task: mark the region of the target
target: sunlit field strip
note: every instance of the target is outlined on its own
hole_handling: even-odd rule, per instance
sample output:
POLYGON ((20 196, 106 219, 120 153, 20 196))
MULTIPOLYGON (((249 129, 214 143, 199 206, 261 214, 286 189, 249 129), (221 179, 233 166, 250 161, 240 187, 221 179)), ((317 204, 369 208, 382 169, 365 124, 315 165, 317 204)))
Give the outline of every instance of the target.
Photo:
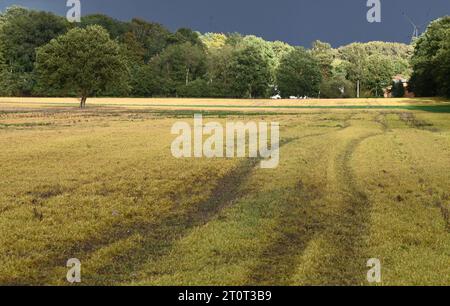
MULTIPOLYGON (((326 109, 337 110, 341 109, 404 110, 420 110, 434 112, 450 112, 450 102, 438 99, 350 99, 346 100, 342 99, 334 100, 246 100, 214 99, 163 99, 93 98, 88 100, 88 107, 107 107, 150 108, 173 109, 238 109, 244 111, 253 109, 264 110, 278 110, 282 112, 290 110, 326 109)), ((4 109, 10 108, 43 107, 78 107, 79 101, 74 98, 0 98, 0 110, 3 104, 4 109)))

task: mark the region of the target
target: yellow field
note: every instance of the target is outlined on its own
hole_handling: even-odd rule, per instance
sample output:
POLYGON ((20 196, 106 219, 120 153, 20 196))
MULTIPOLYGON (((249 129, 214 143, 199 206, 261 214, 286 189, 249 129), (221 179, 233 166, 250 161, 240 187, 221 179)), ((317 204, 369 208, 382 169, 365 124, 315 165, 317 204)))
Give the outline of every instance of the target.
POLYGON ((77 110, 77 99, 34 99, 0 98, 0 284, 47 284, 66 285, 67 259, 78 258, 82 263, 82 285, 347 285, 367 285, 367 260, 379 258, 382 264, 382 285, 450 285, 450 115, 447 102, 436 100, 400 100, 283 101, 140 99, 89 99, 87 110, 77 110), (172 124, 180 120, 192 122, 194 112, 203 112, 205 121, 280 121, 282 143, 280 165, 275 169, 261 169, 253 159, 174 159, 170 152, 172 124), (347 108, 276 108, 276 106, 296 106, 300 104, 307 106, 431 106, 423 110, 396 108, 357 109, 347 108))
MULTIPOLYGON (((88 107, 110 107, 131 109, 203 109, 228 110, 232 109, 247 110, 257 109, 260 110, 278 108, 278 111, 295 110, 295 107, 328 106, 350 106, 354 105, 373 106, 382 106, 386 105, 395 106, 424 105, 445 105, 450 106, 450 102, 444 100, 432 98, 410 99, 411 98, 373 99, 335 99, 329 100, 325 99, 293 100, 265 100, 259 99, 255 100, 249 99, 199 99, 149 98, 89 98, 87 104, 88 107), (281 107, 288 107, 284 109, 281 107)), ((79 105, 79 99, 73 98, 4 98, 0 97, 0 107, 5 109, 22 108, 38 108, 75 107, 79 105)))

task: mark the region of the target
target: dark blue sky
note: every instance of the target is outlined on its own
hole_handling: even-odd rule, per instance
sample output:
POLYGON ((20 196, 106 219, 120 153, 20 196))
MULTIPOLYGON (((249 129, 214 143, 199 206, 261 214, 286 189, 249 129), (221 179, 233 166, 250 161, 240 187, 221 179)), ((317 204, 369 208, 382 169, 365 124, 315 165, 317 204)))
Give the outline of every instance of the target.
MULTIPOLYGON (((294 45, 310 46, 311 42, 316 39, 330 42, 335 47, 355 41, 383 40, 388 41, 409 42, 413 31, 412 27, 403 16, 403 11, 418 24, 423 24, 435 18, 450 14, 450 0, 381 0, 382 8, 382 23, 369 24, 366 19, 367 8, 366 4, 367 0, 81 0, 83 15, 94 13, 103 13, 122 20, 128 20, 135 16, 161 23, 172 30, 182 27, 188 27, 201 32, 239 32, 245 34, 254 34, 269 40, 282 40, 294 45)), ((14 4, 39 9, 52 11, 62 15, 66 14, 66 0, 0 0, 0 10, 14 4)))

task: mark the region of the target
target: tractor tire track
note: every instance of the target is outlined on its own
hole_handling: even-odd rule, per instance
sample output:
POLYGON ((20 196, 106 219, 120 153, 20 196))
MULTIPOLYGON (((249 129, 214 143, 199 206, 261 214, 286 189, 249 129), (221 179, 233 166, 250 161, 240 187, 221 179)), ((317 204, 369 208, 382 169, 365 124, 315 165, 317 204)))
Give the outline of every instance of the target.
POLYGON ((361 143, 368 139, 380 135, 378 134, 369 134, 352 141, 338 158, 337 166, 342 165, 337 170, 341 179, 342 187, 345 194, 340 213, 333 218, 330 223, 331 227, 327 231, 338 252, 331 257, 330 266, 334 267, 324 271, 322 275, 326 285, 360 285, 363 281, 365 264, 364 260, 369 258, 363 254, 364 244, 364 234, 367 230, 367 226, 370 220, 369 212, 370 208, 370 203, 367 196, 364 191, 359 189, 356 185, 353 172, 350 164, 354 153, 361 143))
MULTIPOLYGON (((249 177, 261 160, 260 158, 252 158, 244 161, 228 175, 219 181, 207 200, 192 208, 184 211, 179 211, 176 207, 158 222, 146 225, 142 231, 134 231, 134 234, 139 233, 143 238, 140 248, 146 252, 141 252, 142 256, 128 257, 128 265, 133 265, 133 271, 140 272, 140 267, 149 262, 156 262, 169 253, 175 243, 187 235, 194 228, 204 226, 215 218, 225 209, 233 205, 242 196, 241 191, 241 187, 249 177)), ((86 278, 90 284, 104 284, 122 282, 130 282, 135 279, 125 278, 120 274, 111 281, 110 267, 102 271, 95 271, 100 277, 91 278, 91 279, 86 278)), ((280 148, 297 139, 291 138, 280 142, 280 148)), ((115 271, 123 265, 118 263, 115 271)), ((121 238, 124 239, 128 238, 129 236, 121 238)))
MULTIPOLYGON (((279 217, 278 226, 274 229, 278 234, 278 238, 268 245, 264 251, 260 254, 259 263, 250 270, 248 280, 248 285, 291 285, 291 278, 295 272, 294 268, 300 255, 304 252, 310 241, 314 238, 316 234, 324 231, 326 226, 317 213, 316 209, 313 205, 313 201, 319 198, 324 192, 321 187, 314 185, 306 186, 302 181, 299 174, 299 179, 297 185, 280 200, 280 205, 284 205, 285 209, 279 217)), ((323 133, 319 133, 305 136, 298 139, 298 141, 305 139, 324 136, 336 132, 345 130, 351 127, 350 119, 356 114, 352 113, 345 117, 343 124, 339 129, 323 133)), ((325 154, 324 151, 320 156, 316 156, 317 159, 325 154)))
MULTIPOLYGON (((295 271, 294 267, 296 263, 298 256, 302 254, 310 241, 318 231, 322 231, 325 227, 321 223, 312 206, 312 202, 318 198, 323 191, 317 186, 306 186, 300 178, 296 185, 290 192, 286 192, 280 201, 280 205, 284 205, 285 209, 279 217, 278 226, 274 229, 278 234, 278 238, 266 247, 260 255, 258 264, 251 269, 248 276, 248 285, 290 285, 292 277, 295 271)), ((346 118, 344 125, 337 130, 330 131, 325 133, 318 133, 300 137, 297 141, 328 135, 334 132, 344 130, 350 127, 349 118, 346 118)))
MULTIPOLYGON (((340 204, 340 210, 338 214, 333 214, 327 211, 327 207, 320 208, 313 206, 313 202, 318 199, 325 192, 316 186, 305 186, 300 182, 299 186, 283 199, 286 209, 280 217, 279 225, 276 229, 279 233, 278 238, 262 252, 259 264, 252 269, 249 275, 249 285, 292 285, 292 278, 296 270, 295 266, 311 240, 321 235, 329 238, 338 253, 326 258, 332 258, 318 271, 319 279, 317 284, 326 285, 355 285, 363 283, 365 265, 368 258, 363 252, 364 248, 364 236, 369 222, 370 202, 366 194, 356 184, 351 165, 351 160, 356 149, 367 139, 381 135, 383 133, 371 133, 353 140, 346 146, 342 153, 337 156, 336 165, 340 180, 342 184, 341 188, 345 193, 345 200, 340 204)), ((374 121, 381 125, 384 134, 387 130, 387 126, 381 113, 374 121)), ((348 118, 342 130, 352 127, 348 118)))
MULTIPOLYGON (((234 204, 241 195, 240 188, 248 178, 261 160, 260 158, 250 158, 245 160, 226 176, 217 182, 208 199, 203 202, 188 208, 183 208, 175 205, 167 212, 158 218, 153 218, 149 223, 139 224, 132 228, 119 225, 110 229, 102 238, 88 241, 83 241, 73 246, 70 250, 66 250, 65 254, 74 254, 73 257, 83 259, 86 263, 96 251, 120 241, 125 240, 137 235, 141 237, 140 244, 128 254, 123 253, 120 257, 126 259, 126 265, 120 259, 107 267, 97 269, 83 275, 84 283, 92 285, 112 285, 121 282, 131 282, 134 274, 122 269, 131 269, 138 272, 141 266, 150 261, 156 261, 168 253, 175 242, 187 235, 193 228, 203 226, 215 218, 221 211, 234 204)), ((45 269, 56 266, 65 266, 66 255, 49 258, 45 269)), ((54 282, 50 275, 48 279, 40 277, 36 284, 48 284, 54 282)), ((290 138, 280 141, 281 148, 298 138, 290 138)))
POLYGON ((323 230, 323 226, 315 215, 311 213, 311 202, 319 196, 319 189, 304 191, 302 182, 298 181, 299 189, 294 189, 286 196, 282 200, 286 208, 280 217, 275 231, 277 231, 277 239, 272 242, 260 255, 259 261, 257 265, 251 269, 248 278, 248 285, 262 285, 266 286, 275 285, 290 285, 292 276, 293 276, 298 256, 302 254, 317 231, 323 230))
MULTIPOLYGON (((121 258, 125 258, 128 264, 124 265, 120 258, 114 263, 114 275, 111 274, 111 266, 93 271, 92 275, 84 274, 84 283, 89 284, 114 284, 131 281, 128 271, 121 271, 122 266, 128 267, 132 266, 134 271, 138 271, 139 267, 150 260, 155 260, 167 254, 174 243, 185 235, 193 228, 204 225, 216 217, 222 210, 235 203, 240 196, 239 189, 260 161, 260 159, 247 159, 233 171, 217 183, 217 187, 212 191, 208 200, 187 210, 182 210, 176 206, 159 218, 153 219, 148 223, 140 223, 130 228, 117 224, 108 230, 97 238, 78 242, 61 254, 47 257, 45 261, 37 263, 44 274, 38 273, 34 279, 27 276, 26 283, 39 285, 55 283, 54 275, 51 271, 57 267, 64 267, 67 259, 67 254, 87 261, 96 251, 120 241, 125 240, 137 235, 142 237, 140 245, 128 254, 121 254, 121 258), (138 251, 145 251, 144 256, 138 251)), ((22 275, 13 279, 7 278, 1 281, 12 285, 23 283, 22 275)), ((300 138, 286 139, 280 143, 280 148, 295 140, 300 138)), ((299 138, 314 137, 329 133, 329 132, 304 136, 299 138)))
MULTIPOLYGON (((153 218, 147 223, 140 223, 130 228, 119 225, 109 228, 108 232, 96 239, 81 241, 63 253, 68 254, 74 254, 71 256, 87 261, 96 251, 123 240, 139 235, 142 239, 137 247, 129 254, 120 254, 129 261, 126 266, 138 267, 146 262, 151 258, 155 260, 166 254, 176 240, 181 238, 192 228, 206 224, 222 210, 232 204, 238 196, 238 189, 241 184, 250 174, 257 165, 260 159, 246 159, 226 176, 217 182, 216 188, 212 191, 210 196, 206 201, 185 209, 175 205, 161 216, 153 218), (143 256, 142 250, 147 253, 143 256)), ((85 272, 83 276, 83 283, 94 285, 110 285, 132 280, 125 277, 125 271, 119 271, 123 263, 119 261, 114 263, 114 273, 112 274, 110 267, 93 271, 85 272)), ((50 269, 55 266, 65 266, 66 255, 49 257, 47 262, 40 264, 41 269, 50 269)), ((55 281, 51 275, 46 279, 41 277, 31 283, 38 285, 50 284, 55 281)), ((19 278, 16 284, 23 283, 19 278)), ((26 281, 30 284, 30 278, 26 281)))
POLYGON ((327 263, 326 268, 321 271, 321 279, 323 284, 328 285, 362 285, 365 281, 366 263, 370 256, 364 252, 367 250, 366 241, 366 237, 370 220, 370 214, 371 204, 368 196, 365 191, 360 188, 356 182, 356 178, 354 174, 351 162, 357 148, 364 142, 371 138, 385 134, 388 129, 382 114, 380 114, 372 121, 381 125, 382 133, 370 133, 359 137, 351 141, 346 147, 341 154, 337 156, 335 166, 344 196, 339 213, 332 217, 329 221, 330 226, 326 231, 327 236, 332 238, 330 240, 335 247, 334 252, 327 263))
MULTIPOLYGON (((57 267, 65 267, 68 256, 72 258, 79 258, 86 262, 95 252, 110 245, 137 235, 142 236, 142 246, 138 247, 149 251, 145 257, 134 256, 135 250, 130 254, 124 254, 129 265, 140 265, 150 257, 155 257, 163 256, 176 240, 181 238, 192 228, 206 224, 225 208, 233 204, 240 195, 239 188, 248 177, 261 160, 260 158, 248 158, 227 175, 218 181, 207 200, 203 202, 188 208, 183 208, 176 205, 159 216, 155 216, 146 223, 141 222, 133 225, 115 224, 96 237, 76 242, 69 248, 64 249, 63 252, 56 253, 46 256, 45 260, 40 260, 32 265, 40 267, 40 272, 33 277, 26 275, 17 275, 13 278, 6 276, 0 276, 0 283, 12 285, 25 283, 36 285, 50 284, 55 282, 53 270, 57 267)), ((86 282, 91 281, 96 284, 117 283, 110 271, 94 271, 104 275, 96 280, 90 280, 87 274, 84 278, 86 282)), ((287 138, 280 141, 280 149, 285 145, 295 140, 297 138, 287 138)), ((119 279, 124 277, 119 270, 120 265, 118 261, 114 270, 118 272, 119 279)), ((73 186, 74 191, 80 186, 73 186)))

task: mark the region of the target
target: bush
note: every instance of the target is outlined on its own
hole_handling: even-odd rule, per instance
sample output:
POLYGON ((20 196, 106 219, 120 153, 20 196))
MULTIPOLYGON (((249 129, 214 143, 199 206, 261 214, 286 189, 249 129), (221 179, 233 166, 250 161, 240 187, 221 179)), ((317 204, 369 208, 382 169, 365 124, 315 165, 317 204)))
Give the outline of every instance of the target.
POLYGON ((356 90, 354 84, 350 81, 343 78, 334 78, 323 81, 321 85, 321 98, 353 98, 356 96, 355 92, 356 90))
POLYGON ((209 97, 211 96, 211 92, 210 88, 208 84, 205 80, 201 79, 198 79, 191 82, 187 85, 179 85, 177 88, 177 94, 179 97, 194 98, 198 98, 209 97))

